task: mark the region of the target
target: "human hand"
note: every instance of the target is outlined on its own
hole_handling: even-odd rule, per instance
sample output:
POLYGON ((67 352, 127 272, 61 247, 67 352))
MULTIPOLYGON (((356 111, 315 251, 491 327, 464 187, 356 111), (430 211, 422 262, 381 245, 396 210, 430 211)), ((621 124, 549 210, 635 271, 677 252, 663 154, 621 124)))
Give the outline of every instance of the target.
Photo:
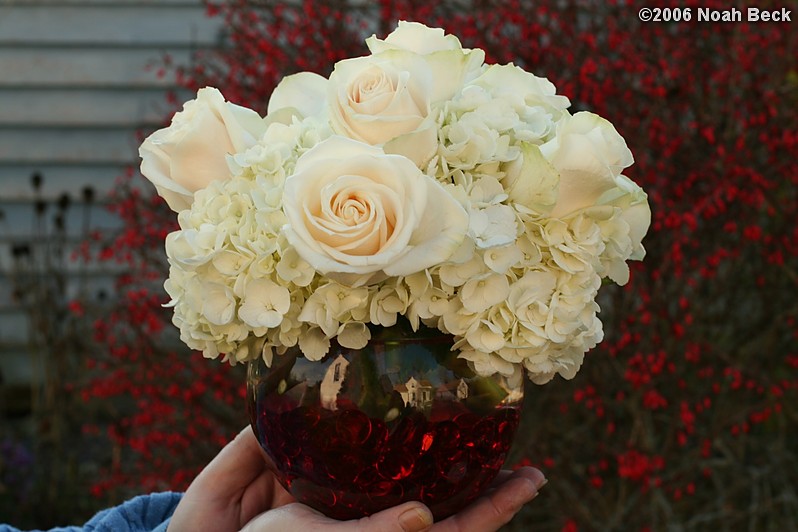
POLYGON ((269 510, 278 508, 297 502, 277 480, 273 464, 259 445, 251 428, 247 426, 229 443, 216 456, 192 482, 177 507, 169 523, 168 532, 190 532, 205 530, 217 532, 238 531, 255 517, 269 510))
POLYGON ((435 524, 429 509, 420 502, 408 502, 361 519, 343 522, 331 519, 305 505, 298 503, 281 485, 277 479, 274 466, 262 450, 251 429, 247 427, 217 455, 192 483, 175 511, 168 528, 170 532, 202 530, 259 532, 308 529, 332 532, 418 532, 429 530, 433 532, 492 532, 509 522, 524 504, 536 496, 538 491, 546 482, 541 472, 533 468, 525 467, 513 472, 503 470, 486 493, 460 512, 435 524))

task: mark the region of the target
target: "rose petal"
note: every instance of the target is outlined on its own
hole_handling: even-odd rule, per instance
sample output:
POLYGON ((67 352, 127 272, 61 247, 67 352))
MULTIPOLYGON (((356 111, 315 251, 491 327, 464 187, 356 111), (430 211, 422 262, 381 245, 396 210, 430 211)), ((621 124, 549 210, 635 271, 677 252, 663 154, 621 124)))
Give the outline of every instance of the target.
POLYGON ((301 72, 283 78, 271 94, 267 108, 267 115, 271 115, 283 109, 294 109, 302 117, 314 116, 322 113, 325 108, 328 79, 312 72, 301 72))

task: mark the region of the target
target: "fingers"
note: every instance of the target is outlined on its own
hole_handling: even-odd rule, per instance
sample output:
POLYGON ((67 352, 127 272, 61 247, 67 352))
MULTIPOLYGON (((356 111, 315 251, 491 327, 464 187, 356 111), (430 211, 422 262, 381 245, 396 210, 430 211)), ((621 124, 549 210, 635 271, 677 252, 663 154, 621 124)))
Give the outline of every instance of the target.
POLYGON ((213 493, 228 494, 244 488, 256 479, 263 471, 271 466, 256 439, 251 427, 247 426, 229 443, 218 454, 205 468, 194 482, 201 484, 202 489, 207 489, 213 493))
MULTIPOLYGON (((241 521, 238 513, 242 503, 241 498, 246 495, 248 486, 265 473, 266 464, 260 453, 251 428, 246 428, 221 450, 217 455, 200 473, 192 482, 174 513, 168 529, 173 530, 197 530, 199 525, 208 530, 232 530, 235 523, 236 530, 241 521)), ((256 510, 250 510, 250 515, 255 515, 264 510, 265 499, 256 510)), ((255 491, 264 492, 261 481, 261 486, 255 491)))
POLYGON ((495 487, 459 513, 435 525, 434 532, 462 532, 469 531, 492 532, 509 522, 522 506, 534 498, 546 482, 544 475, 539 470, 529 467, 524 467, 514 472, 505 478, 495 487))
POLYGON ((501 485, 515 472, 511 470, 504 469, 498 472, 496 477, 491 483, 489 487, 491 489, 501 485))
POLYGON ((192 482, 175 511, 169 525, 170 531, 186 531, 203 530, 226 531, 238 530, 245 523, 268 509, 294 502, 294 498, 280 486, 272 472, 273 464, 260 447, 251 428, 247 427, 222 449, 192 482))
POLYGON ((298 530, 305 527, 311 530, 316 530, 316 525, 319 520, 326 520, 325 517, 306 506, 298 503, 293 503, 269 510, 259 515, 247 523, 239 532, 265 532, 275 530, 298 530))
POLYGON ((288 505, 263 513, 248 523, 240 532, 265 532, 277 530, 308 530, 330 532, 422 532, 430 529, 433 523, 433 517, 428 508, 419 502, 409 502, 377 513, 363 519, 343 522, 328 518, 307 506, 297 503, 288 505))
POLYGON ((513 472, 503 472, 497 485, 490 491, 459 513, 439 523, 433 524, 432 512, 420 502, 408 502, 355 521, 342 522, 331 519, 303 504, 295 503, 279 507, 261 514, 247 524, 241 532, 266 532, 276 530, 306 529, 328 532, 419 532, 430 530, 437 532, 494 532, 511 520, 523 505, 535 497, 546 481, 542 473, 537 469, 526 467, 513 472))
MULTIPOLYGON (((363 532, 379 531, 384 532, 420 532, 429 530, 433 523, 433 516, 429 509, 421 503, 413 501, 387 509, 357 521, 357 526, 353 529, 363 532)), ((354 528, 347 528, 348 531, 354 528)))

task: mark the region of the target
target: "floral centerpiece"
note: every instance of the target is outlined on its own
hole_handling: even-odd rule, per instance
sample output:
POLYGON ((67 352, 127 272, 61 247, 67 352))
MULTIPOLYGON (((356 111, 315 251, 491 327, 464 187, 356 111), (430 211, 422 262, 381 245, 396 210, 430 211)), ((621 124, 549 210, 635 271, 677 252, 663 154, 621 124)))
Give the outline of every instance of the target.
POLYGON ((265 119, 252 110, 225 101, 218 89, 204 88, 175 115, 170 126, 154 133, 141 145, 142 171, 177 214, 181 229, 167 236, 166 248, 171 268, 166 286, 183 342, 212 359, 220 355, 231 363, 272 357, 297 344, 309 360, 323 358, 333 338, 348 348, 364 347, 369 339, 368 323, 390 327, 401 314, 416 326, 421 322, 454 335, 461 355, 479 372, 521 376, 523 370, 539 385, 558 374, 569 379, 577 373, 585 353, 603 338, 595 297, 604 277, 624 285, 630 275, 625 261, 643 259, 642 239, 651 220, 645 192, 621 172, 634 161, 625 141, 608 121, 590 112, 568 113, 568 97, 556 94, 552 83, 512 65, 485 65, 482 49, 463 49, 456 37, 416 23, 402 23, 386 39, 368 38, 371 55, 338 62, 329 79, 308 72, 286 77, 273 93, 265 119))
POLYGON ((540 385, 558 375, 571 379, 603 334, 595 299, 604 277, 622 285, 630 278, 626 260, 642 260, 650 213, 645 192, 621 172, 634 162, 629 148, 610 122, 590 112, 568 113, 569 98, 556 94, 554 84, 512 65, 485 64, 483 50, 463 48, 456 37, 416 23, 401 22, 384 40, 373 36, 366 41, 371 54, 338 62, 329 78, 306 72, 285 77, 272 94, 265 117, 250 109, 227 102, 216 88, 204 88, 173 117, 171 125, 149 136, 140 147, 143 173, 177 214, 180 228, 165 239, 171 274, 165 285, 183 341, 190 347, 233 364, 261 359, 269 367, 294 348, 308 361, 323 361, 334 344, 353 351, 367 347, 375 328, 391 328, 402 318, 414 329, 429 327, 452 337, 450 348, 479 376, 499 375, 517 385, 525 374, 540 385))

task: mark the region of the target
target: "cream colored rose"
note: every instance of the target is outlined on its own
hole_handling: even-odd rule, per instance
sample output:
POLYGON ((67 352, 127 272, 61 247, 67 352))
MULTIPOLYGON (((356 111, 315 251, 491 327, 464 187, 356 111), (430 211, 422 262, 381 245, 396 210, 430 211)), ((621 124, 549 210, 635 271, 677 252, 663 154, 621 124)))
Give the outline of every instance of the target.
POLYGON ((605 243, 604 250, 599 257, 603 269, 600 273, 607 276, 619 285, 625 285, 629 279, 629 270, 626 260, 642 260, 646 254, 642 241, 648 231, 651 220, 651 213, 646 193, 626 176, 620 175, 617 181, 617 186, 600 197, 595 208, 589 210, 585 213, 596 221, 605 243))
POLYGON ((231 174, 226 161, 226 155, 242 151, 253 145, 265 129, 264 122, 257 113, 249 109, 227 102, 217 89, 208 87, 199 90, 196 99, 186 103, 181 111, 175 114, 169 127, 154 132, 142 144, 139 150, 142 174, 154 184, 158 192, 173 210, 177 212, 191 207, 194 192, 205 187, 212 181, 230 178, 231 174))
POLYGON ((468 218, 464 209, 436 180, 421 173, 411 161, 399 155, 386 155, 381 149, 335 135, 324 141, 299 158, 294 175, 288 177, 285 184, 283 209, 288 221, 284 231, 288 241, 303 259, 320 273, 367 274, 382 272, 391 276, 409 275, 447 260, 461 244, 468 229, 468 218))
POLYGON ((624 140, 607 120, 590 113, 582 112, 564 119, 558 124, 556 137, 539 148, 541 152, 559 173, 559 186, 556 204, 550 213, 552 218, 568 218, 581 212, 598 222, 606 248, 598 255, 603 267, 601 274, 622 285, 628 281, 629 273, 625 260, 642 260, 646 253, 641 243, 650 225, 651 215, 646 193, 621 172, 633 163, 633 157, 624 140))
POLYGON ((295 74, 284 77, 275 88, 270 97, 267 109, 267 118, 269 122, 275 121, 290 124, 292 115, 302 118, 324 114, 325 110, 324 106, 328 80, 318 74, 309 72, 300 72, 295 74))
MULTIPOLYGON (((481 70, 484 54, 481 50, 464 50, 455 36, 445 36, 442 30, 428 28, 418 23, 400 23, 399 28, 383 41, 373 36, 366 41, 373 55, 339 61, 331 75, 327 87, 330 123, 335 133, 374 145, 383 145, 386 152, 404 155, 421 167, 433 156, 437 147, 437 130, 431 112, 435 104, 450 99, 461 90, 465 82, 476 77, 481 70)), ((300 93, 312 93, 320 84, 316 79, 297 80, 296 85, 300 93)))
POLYGON ((359 57, 338 62, 330 78, 330 120, 334 130, 342 135, 371 144, 381 144, 401 135, 416 130, 428 115, 430 108, 429 93, 432 83, 432 76, 423 60, 398 62, 381 59, 377 57, 359 57))
POLYGON ((477 77, 481 72, 485 56, 484 51, 480 49, 464 49, 456 35, 446 35, 441 28, 430 28, 420 23, 400 21, 396 29, 383 40, 373 36, 365 40, 369 50, 376 55, 391 51, 400 52, 407 52, 423 56, 434 75, 434 85, 431 100, 435 102, 451 98, 467 82, 477 77))
POLYGON ((410 152, 423 152, 424 157, 431 156, 436 146, 436 136, 433 127, 422 127, 430 112, 430 96, 432 89, 432 75, 426 62, 418 55, 399 52, 388 52, 380 55, 350 59, 339 62, 330 77, 328 88, 329 117, 332 128, 338 134, 373 145, 381 145, 396 138, 422 129, 426 131, 415 146, 410 147, 410 152))
POLYGON ((620 172, 633 163, 633 157, 624 140, 610 122, 594 114, 587 112, 580 112, 575 115, 563 118, 558 124, 556 137, 540 146, 540 151, 556 170, 559 174, 559 188, 556 203, 551 212, 551 217, 564 217, 578 210, 596 205, 600 197, 618 186, 620 172))
POLYGON ((399 21, 396 29, 383 40, 379 39, 374 36, 370 37, 366 42, 372 53, 378 53, 385 50, 406 50, 421 54, 428 54, 444 50, 462 50, 461 43, 455 35, 446 35, 442 28, 430 28, 418 22, 399 21))
POLYGON ((642 260, 645 256, 645 250, 642 245, 642 241, 648 231, 651 221, 651 213, 647 194, 635 183, 625 175, 620 175, 617 180, 617 188, 603 195, 598 201, 599 205, 610 205, 621 209, 621 217, 629 227, 629 237, 632 250, 629 259, 634 260, 642 260))

